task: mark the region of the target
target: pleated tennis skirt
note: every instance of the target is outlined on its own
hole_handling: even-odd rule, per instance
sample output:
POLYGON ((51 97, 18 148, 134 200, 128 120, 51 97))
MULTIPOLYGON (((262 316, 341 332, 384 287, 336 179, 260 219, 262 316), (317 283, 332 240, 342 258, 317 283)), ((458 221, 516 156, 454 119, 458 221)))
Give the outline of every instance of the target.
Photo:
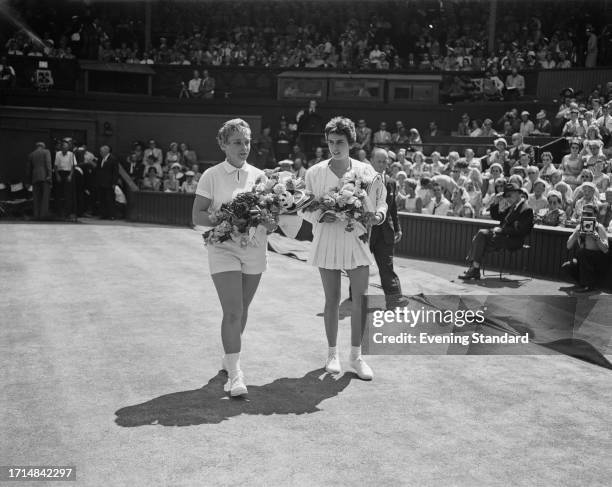
POLYGON ((339 221, 331 223, 315 223, 313 226, 313 240, 308 261, 312 266, 328 269, 339 270, 347 270, 354 269, 360 266, 366 266, 373 265, 375 262, 368 244, 359 239, 360 234, 356 229, 349 232, 345 230, 346 226, 344 222, 339 221))

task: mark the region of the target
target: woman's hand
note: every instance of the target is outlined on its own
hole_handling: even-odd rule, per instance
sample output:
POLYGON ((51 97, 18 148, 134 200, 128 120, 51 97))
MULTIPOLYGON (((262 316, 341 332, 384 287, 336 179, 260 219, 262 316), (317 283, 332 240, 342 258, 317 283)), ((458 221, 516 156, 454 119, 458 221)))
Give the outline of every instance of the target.
POLYGON ((332 223, 336 221, 337 221, 337 217, 335 213, 331 212, 328 211, 323 214, 319 221, 321 223, 332 223))

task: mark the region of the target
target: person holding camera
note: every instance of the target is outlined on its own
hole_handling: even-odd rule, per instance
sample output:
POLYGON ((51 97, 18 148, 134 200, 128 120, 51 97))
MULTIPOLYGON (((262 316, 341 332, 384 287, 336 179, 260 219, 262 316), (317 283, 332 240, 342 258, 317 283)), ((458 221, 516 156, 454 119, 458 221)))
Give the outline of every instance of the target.
POLYGON ((567 241, 568 250, 576 249, 576 256, 570 261, 563 263, 562 268, 578 285, 574 292, 588 292, 594 290, 599 278, 607 271, 609 244, 605 227, 596 220, 597 210, 594 205, 587 205, 583 208, 580 221, 567 241))

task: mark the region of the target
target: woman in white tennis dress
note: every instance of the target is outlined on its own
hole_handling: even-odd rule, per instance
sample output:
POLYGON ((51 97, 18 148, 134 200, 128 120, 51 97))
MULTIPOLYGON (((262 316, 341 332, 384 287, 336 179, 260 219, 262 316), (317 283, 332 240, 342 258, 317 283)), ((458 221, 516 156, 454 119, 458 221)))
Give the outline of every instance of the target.
MULTIPOLYGON (((329 373, 339 373, 341 369, 336 345, 341 291, 341 271, 346 271, 349 277, 352 294, 351 335, 351 346, 350 364, 361 379, 371 380, 374 373, 361 357, 362 323, 361 298, 367 290, 369 275, 369 266, 375 263, 367 243, 358 238, 365 230, 357 228, 352 231, 346 231, 346 223, 330 213, 321 214, 321 209, 313 212, 303 211, 304 218, 313 224, 313 240, 309 262, 314 266, 319 267, 325 298, 324 321, 329 348, 326 369, 329 373)), ((385 188, 380 177, 370 164, 351 159, 349 155, 349 149, 355 141, 356 136, 354 123, 348 118, 336 117, 326 124, 325 133, 331 158, 314 165, 307 171, 305 180, 307 189, 318 199, 337 187, 342 179, 354 175, 366 181, 370 181, 368 192, 372 210, 370 224, 377 225, 384 221, 387 209, 385 188)))

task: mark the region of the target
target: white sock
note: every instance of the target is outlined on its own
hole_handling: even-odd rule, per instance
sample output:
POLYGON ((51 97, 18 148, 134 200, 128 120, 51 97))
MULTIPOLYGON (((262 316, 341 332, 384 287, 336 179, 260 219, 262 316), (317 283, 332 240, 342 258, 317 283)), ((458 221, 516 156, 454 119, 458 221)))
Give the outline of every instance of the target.
POLYGON ((351 360, 355 360, 359 358, 361 355, 361 346, 351 346, 350 358, 351 360))
POLYGON ((240 370, 240 352, 236 353, 231 353, 225 355, 228 368, 228 374, 231 379, 236 376, 240 370))
POLYGON ((328 356, 337 356, 337 346, 333 346, 335 347, 328 347, 328 356))

